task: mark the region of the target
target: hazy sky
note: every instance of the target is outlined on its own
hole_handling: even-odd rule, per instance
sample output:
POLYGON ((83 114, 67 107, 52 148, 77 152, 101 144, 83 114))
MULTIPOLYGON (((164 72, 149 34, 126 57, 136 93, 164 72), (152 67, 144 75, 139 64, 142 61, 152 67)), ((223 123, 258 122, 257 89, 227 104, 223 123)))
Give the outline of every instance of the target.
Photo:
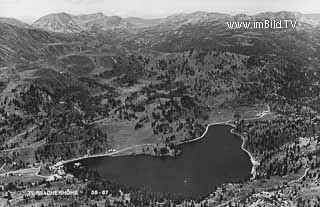
POLYGON ((130 16, 147 17, 161 17, 170 15, 174 13, 200 11, 209 11, 235 14, 236 13, 244 13, 251 14, 266 11, 280 11, 284 10, 291 11, 298 11, 304 13, 320 13, 320 0, 0 0, 0 16, 13 17, 29 21, 49 13, 60 12, 64 11, 75 14, 86 13, 102 12, 108 15, 130 16))

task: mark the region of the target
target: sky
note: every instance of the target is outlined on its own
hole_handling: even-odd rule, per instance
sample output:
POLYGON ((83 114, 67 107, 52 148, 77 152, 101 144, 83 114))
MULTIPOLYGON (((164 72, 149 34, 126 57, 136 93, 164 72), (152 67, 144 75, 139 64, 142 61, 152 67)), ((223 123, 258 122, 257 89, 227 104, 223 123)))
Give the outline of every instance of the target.
POLYGON ((152 18, 163 17, 171 15, 175 13, 188 13, 196 11, 218 12, 222 13, 235 14, 241 13, 252 14, 268 11, 296 11, 304 13, 320 13, 320 0, 0 0, 0 16, 5 17, 14 17, 29 23, 42 16, 50 13, 65 12, 75 14, 85 14, 89 13, 102 12, 106 15, 116 15, 124 17, 133 16, 137 17, 152 18))

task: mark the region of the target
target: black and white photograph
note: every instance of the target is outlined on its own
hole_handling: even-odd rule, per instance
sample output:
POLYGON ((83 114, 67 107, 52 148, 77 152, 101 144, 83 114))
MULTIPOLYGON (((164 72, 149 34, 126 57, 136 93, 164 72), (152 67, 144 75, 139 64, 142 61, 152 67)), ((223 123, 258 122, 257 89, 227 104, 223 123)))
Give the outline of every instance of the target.
POLYGON ((72 0, 0 0, 0 207, 320 207, 320 0, 72 0))

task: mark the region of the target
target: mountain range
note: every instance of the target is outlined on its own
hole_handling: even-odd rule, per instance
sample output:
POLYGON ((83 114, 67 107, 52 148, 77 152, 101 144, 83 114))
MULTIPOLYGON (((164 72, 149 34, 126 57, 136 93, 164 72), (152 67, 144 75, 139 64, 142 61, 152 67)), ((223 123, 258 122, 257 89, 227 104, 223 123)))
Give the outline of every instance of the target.
MULTIPOLYGON (((319 25, 320 19, 320 14, 304 14, 296 12, 287 12, 283 11, 281 12, 268 12, 250 16, 243 14, 232 16, 227 14, 203 12, 196 12, 188 14, 176 14, 165 18, 153 19, 146 19, 134 17, 124 18, 117 16, 107 16, 102 13, 87 14, 81 15, 74 15, 63 12, 51 14, 44 16, 35 21, 32 26, 50 31, 68 33, 87 31, 97 28, 101 30, 128 29, 132 29, 143 28, 160 25, 175 27, 188 24, 195 24, 203 22, 209 22, 217 20, 234 20, 256 18, 268 18, 273 19, 277 18, 286 19, 294 19, 314 25, 319 25)), ((27 25, 19 23, 20 26, 27 25)), ((11 23, 17 24, 11 21, 11 23)))
MULTIPOLYGON (((266 12, 255 15, 238 14, 232 15, 218 13, 196 12, 188 14, 178 14, 158 19, 126 18, 115 16, 107 16, 102 13, 75 15, 64 13, 48 14, 29 25, 15 19, 0 17, 0 166, 4 166, 6 171, 19 170, 42 163, 47 167, 60 161, 104 153, 108 150, 124 148, 148 143, 157 143, 154 148, 140 150, 145 153, 167 152, 167 146, 201 136, 209 123, 225 121, 236 118, 239 112, 244 112, 244 117, 254 116, 268 106, 267 120, 261 119, 261 128, 253 132, 254 136, 247 145, 251 152, 261 156, 261 165, 257 169, 261 176, 277 175, 275 180, 288 181, 298 168, 303 169, 301 161, 312 162, 305 149, 289 151, 304 135, 311 124, 314 111, 318 116, 320 109, 320 15, 281 11, 283 12, 266 12), (226 22, 254 20, 291 19, 299 21, 297 28, 277 29, 229 29, 226 22), (285 127, 272 131, 281 124, 285 122, 285 127), (297 114, 307 118, 298 119, 297 114), (297 133, 286 133, 294 129, 297 133), (293 156, 297 152, 301 159, 293 156), (268 129, 267 133, 257 133, 268 129), (283 166, 292 167, 285 170, 283 166)), ((248 189, 244 195, 236 198, 233 193, 229 195, 237 199, 250 201, 255 195, 252 191, 263 186, 249 181, 250 188, 240 187, 235 190, 240 194, 248 189)), ((11 182, 12 177, 0 176, 0 183, 11 182)), ((27 204, 28 197, 12 195, 23 200, 20 204, 27 204)), ((18 177, 15 185, 26 179, 23 175, 18 177)), ((255 121, 246 126, 250 128, 260 125, 255 121)), ((44 167, 41 173, 48 175, 50 168, 44 167)), ((24 190, 26 186, 22 185, 16 188, 24 190)), ((3 196, 0 189, 0 207, 3 196)), ((75 183, 66 187, 78 187, 75 183)), ((266 183, 263 176, 261 182, 266 183)))
POLYGON ((106 16, 102 13, 98 13, 81 15, 73 15, 65 13, 57 13, 55 14, 50 14, 40 18, 32 24, 35 27, 51 31, 58 32, 63 32, 65 33, 87 31, 96 28, 103 30, 109 30, 123 28, 129 29, 130 28, 138 28, 145 27, 157 24, 161 21, 158 19, 153 19, 129 18, 122 18, 118 16, 106 16))
POLYGON ((284 12, 266 12, 251 16, 241 14, 232 16, 227 14, 216 13, 198 12, 187 14, 178 14, 160 19, 124 18, 116 16, 106 16, 102 13, 89 14, 83 15, 73 15, 66 13, 49 14, 37 20, 31 25, 26 24, 16 19, 0 18, 1 37, 0 38, 0 64, 7 62, 12 62, 13 57, 19 57, 20 60, 38 59, 46 56, 51 57, 47 54, 42 54, 46 45, 58 42, 78 42, 77 48, 81 45, 90 43, 104 45, 115 46, 124 50, 145 50, 161 52, 179 52, 198 47, 209 50, 216 49, 231 51, 248 55, 273 53, 289 55, 288 48, 297 52, 290 56, 294 59, 299 59, 307 54, 316 54, 319 50, 319 45, 317 41, 319 37, 319 29, 320 15, 314 14, 304 14, 282 11, 284 12), (240 29, 232 30, 227 27, 226 22, 253 19, 294 19, 295 17, 298 21, 298 28, 294 30, 252 30, 240 29))

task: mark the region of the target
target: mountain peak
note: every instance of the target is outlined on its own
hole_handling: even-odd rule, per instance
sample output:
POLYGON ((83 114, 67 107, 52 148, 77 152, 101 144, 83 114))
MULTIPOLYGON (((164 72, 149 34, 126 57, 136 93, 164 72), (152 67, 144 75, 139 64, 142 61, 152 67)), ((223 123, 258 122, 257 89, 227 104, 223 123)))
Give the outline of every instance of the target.
POLYGON ((60 13, 56 13, 47 15, 42 17, 35 22, 34 22, 33 26, 43 29, 56 32, 71 33, 75 33, 80 32, 86 30, 90 30, 93 28, 98 28, 102 30, 107 30, 117 28, 127 28, 131 24, 122 18, 118 16, 105 16, 102 12, 90 14, 73 15, 63 12, 60 13))
POLYGON ((74 19, 73 16, 67 13, 63 12, 59 13, 55 13, 44 16, 39 19, 33 23, 33 26, 43 29, 56 32, 70 33, 71 32, 78 32, 82 29, 77 23, 74 19))
POLYGON ((183 13, 170 16, 165 19, 163 23, 166 24, 173 25, 174 27, 178 27, 182 25, 191 24, 197 24, 201 22, 208 22, 223 19, 228 17, 231 15, 221 13, 209 12, 195 11, 197 12, 189 13, 183 13))

